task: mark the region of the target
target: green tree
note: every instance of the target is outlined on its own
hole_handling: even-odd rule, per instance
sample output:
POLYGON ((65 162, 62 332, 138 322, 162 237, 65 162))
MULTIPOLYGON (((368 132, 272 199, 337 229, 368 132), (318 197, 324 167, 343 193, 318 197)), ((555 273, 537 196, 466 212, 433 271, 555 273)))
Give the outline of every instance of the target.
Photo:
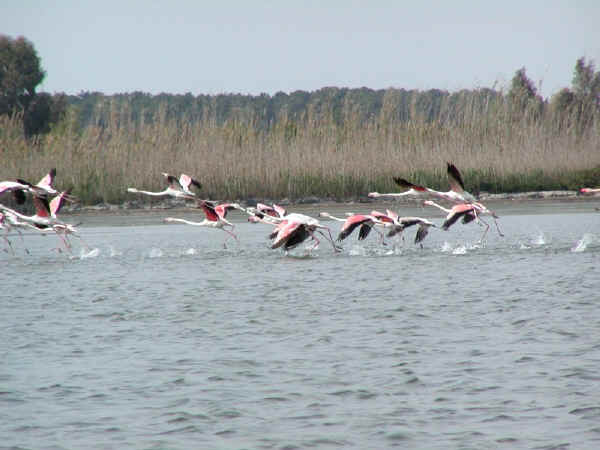
POLYGON ((511 81, 511 87, 508 93, 508 99, 513 117, 517 120, 522 119, 528 112, 531 118, 537 119, 541 113, 543 102, 542 98, 537 94, 537 90, 533 82, 527 76, 525 66, 517 71, 511 81))
POLYGON ((35 89, 41 83, 45 76, 40 64, 40 60, 32 43, 23 37, 13 39, 4 35, 0 35, 0 114, 10 114, 16 111, 25 111, 36 95, 35 89))

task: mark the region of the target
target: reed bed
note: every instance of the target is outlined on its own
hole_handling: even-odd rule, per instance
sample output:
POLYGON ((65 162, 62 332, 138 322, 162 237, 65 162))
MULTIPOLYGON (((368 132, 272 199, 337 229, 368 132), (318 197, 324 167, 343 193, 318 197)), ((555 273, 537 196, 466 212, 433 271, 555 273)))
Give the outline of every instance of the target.
POLYGON ((72 113, 48 134, 29 140, 23 137, 21 117, 0 117, 0 179, 22 178, 36 181, 52 167, 58 169, 57 184, 60 188, 70 187, 84 204, 119 203, 135 198, 125 190, 132 186, 149 190, 162 190, 165 186, 160 172, 187 173, 203 183, 203 197, 217 199, 299 199, 312 196, 342 200, 365 196, 369 191, 392 192, 396 190, 391 177, 400 176, 446 191, 445 163, 451 160, 462 170, 468 189, 474 192, 511 192, 537 190, 574 189, 584 185, 600 185, 600 122, 597 114, 584 130, 579 128, 575 111, 552 111, 549 107, 541 114, 530 110, 513 111, 503 96, 482 105, 466 99, 458 105, 440 105, 441 112, 434 121, 415 112, 409 120, 399 118, 394 108, 394 92, 390 90, 378 115, 365 120, 359 105, 347 102, 339 112, 325 106, 307 109, 300 117, 289 118, 282 114, 266 128, 251 111, 238 111, 225 121, 218 122, 210 113, 198 121, 170 118, 163 107, 148 120, 146 114, 139 115, 143 119, 131 120, 131 110, 126 103, 105 105, 105 119, 79 129, 72 113))

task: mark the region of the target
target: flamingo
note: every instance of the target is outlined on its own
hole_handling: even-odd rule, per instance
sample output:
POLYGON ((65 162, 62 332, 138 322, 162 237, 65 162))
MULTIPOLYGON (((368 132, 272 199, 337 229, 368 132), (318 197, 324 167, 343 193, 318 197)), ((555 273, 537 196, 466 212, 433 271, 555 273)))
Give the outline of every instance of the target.
POLYGON ((348 217, 343 224, 339 234, 337 240, 341 241, 348 237, 355 229, 359 227, 359 233, 358 240, 364 240, 368 236, 374 224, 379 224, 382 222, 371 215, 355 214, 348 217))
POLYGON ((384 196, 400 197, 410 195, 420 196, 425 195, 429 195, 445 199, 454 203, 472 203, 476 201, 475 197, 470 193, 465 191, 463 179, 457 167, 448 161, 447 166, 447 173, 450 186, 450 190, 445 192, 439 191, 426 187, 418 185, 399 177, 394 177, 394 181, 401 187, 409 190, 401 193, 380 194, 376 192, 369 193, 368 196, 374 198, 384 196))
MULTIPOLYGON (((233 233, 234 225, 226 219, 228 211, 235 209, 245 211, 238 203, 226 203, 215 205, 211 202, 203 200, 200 200, 197 205, 202 208, 206 216, 204 220, 200 222, 196 222, 178 218, 168 217, 163 220, 166 222, 178 222, 193 226, 219 228, 226 232, 237 241, 239 242, 238 237, 233 233), (224 227, 231 227, 231 230, 228 230, 224 227)), ((225 248, 228 236, 223 244, 225 248)))
POLYGON ((15 200, 17 204, 23 204, 25 201, 25 192, 29 192, 33 193, 37 195, 45 195, 44 191, 33 185, 23 180, 18 180, 16 181, 4 181, 0 182, 0 195, 6 192, 12 192, 14 196, 15 200))
POLYGON ((486 228, 480 240, 481 243, 489 230, 489 224, 481 219, 479 216, 478 210, 476 205, 467 203, 456 205, 449 209, 442 206, 432 201, 425 201, 424 204, 430 206, 434 206, 447 213, 446 218, 441 228, 446 231, 462 217, 462 223, 466 224, 476 220, 478 224, 483 224, 486 228))
POLYGON ((191 199, 196 199, 196 194, 190 190, 192 185, 200 189, 201 185, 198 181, 185 174, 181 174, 179 180, 174 176, 167 173, 162 173, 166 180, 168 185, 166 189, 158 192, 154 192, 139 190, 136 188, 128 188, 127 191, 133 193, 138 193, 153 196, 171 196, 176 198, 191 199))
MULTIPOLYGON (((407 228, 418 225, 417 234, 416 232, 414 243, 418 245, 419 243, 422 249, 422 242, 428 234, 430 227, 437 227, 434 223, 424 218, 411 216, 399 217, 398 214, 390 210, 386 210, 386 217, 392 220, 393 227, 389 232, 387 236, 392 237, 399 233, 401 234, 407 228)), ((375 212, 370 213, 379 218, 379 216, 373 213, 382 214, 375 212)))
POLYGON ((33 198, 34 205, 36 209, 36 214, 29 216, 22 214, 19 212, 0 204, 0 209, 21 220, 29 223, 34 227, 40 230, 52 229, 61 239, 67 250, 70 250, 70 245, 63 235, 75 232, 74 226, 59 220, 56 216, 66 201, 72 201, 68 191, 63 191, 49 202, 46 198, 35 196, 33 198))
POLYGON ((251 210, 246 210, 249 214, 248 221, 252 223, 256 223, 261 222, 271 224, 274 222, 269 220, 269 217, 274 217, 281 218, 285 216, 287 212, 284 208, 278 205, 274 204, 271 206, 266 205, 261 203, 257 203, 256 207, 251 210))
POLYGON ((274 230, 268 237, 274 240, 270 248, 275 249, 282 246, 286 252, 294 248, 310 237, 315 241, 314 245, 309 249, 309 252, 317 248, 320 243, 319 239, 315 236, 315 232, 320 232, 332 245, 335 252, 340 251, 333 241, 329 227, 322 225, 317 219, 303 214, 292 213, 280 218, 274 218, 278 223, 274 230), (327 230, 329 237, 320 230, 327 230))
POLYGON ((581 188, 580 191, 580 193, 585 194, 591 194, 600 193, 600 188, 581 188))

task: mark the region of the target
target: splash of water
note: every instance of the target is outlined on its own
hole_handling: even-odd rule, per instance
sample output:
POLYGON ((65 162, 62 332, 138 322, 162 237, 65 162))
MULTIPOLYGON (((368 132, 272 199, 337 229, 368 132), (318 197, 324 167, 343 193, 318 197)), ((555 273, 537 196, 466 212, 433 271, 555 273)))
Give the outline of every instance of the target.
POLYGON ((190 248, 183 252, 184 255, 193 255, 197 254, 197 250, 194 248, 190 248))
POLYGON ((451 244, 446 241, 445 241, 442 246, 441 251, 444 252, 451 252, 453 249, 451 245, 451 244))
POLYGON ((113 246, 111 245, 109 248, 109 253, 110 257, 122 256, 123 252, 118 250, 113 246))
POLYGON ((363 247, 359 245, 356 244, 352 246, 352 247, 349 251, 349 255, 352 256, 365 256, 366 254, 366 249, 363 247))
POLYGON ((545 234, 541 231, 540 231, 537 236, 533 237, 531 240, 531 244, 538 246, 541 246, 547 244, 547 239, 545 234))
POLYGON ((80 254, 80 258, 83 259, 90 258, 94 258, 99 256, 100 252, 99 248, 89 249, 91 250, 87 251, 82 248, 80 254))
POLYGON ((594 237, 595 236, 590 233, 585 233, 581 239, 577 241, 573 247, 571 248, 571 252, 581 252, 585 251, 588 245, 594 242, 594 237))
POLYGON ((163 257, 163 252, 161 249, 157 248, 152 248, 150 251, 148 256, 151 258, 163 257))
POLYGON ((461 245, 457 246, 452 252, 453 255, 463 255, 467 253, 467 249, 465 246, 461 245))

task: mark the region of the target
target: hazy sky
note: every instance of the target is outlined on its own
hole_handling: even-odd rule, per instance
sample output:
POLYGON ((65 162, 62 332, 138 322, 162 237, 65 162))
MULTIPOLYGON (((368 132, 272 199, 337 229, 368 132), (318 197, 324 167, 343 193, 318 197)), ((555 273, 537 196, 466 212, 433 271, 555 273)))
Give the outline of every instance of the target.
POLYGON ((0 33, 15 37, 22 35, 33 42, 47 75, 39 90, 75 94, 84 91, 99 91, 107 94, 128 92, 214 94, 218 93, 269 94, 299 90, 312 91, 326 86, 421 89, 438 88, 452 91, 464 88, 507 86, 516 70, 524 66, 530 79, 542 86, 541 93, 547 97, 561 88, 570 86, 575 62, 581 56, 594 60, 600 70, 600 0, 534 1, 529 0, 465 1, 458 0, 436 1, 275 0, 271 1, 193 0, 92 0, 4 0, 0 6, 0 33))

